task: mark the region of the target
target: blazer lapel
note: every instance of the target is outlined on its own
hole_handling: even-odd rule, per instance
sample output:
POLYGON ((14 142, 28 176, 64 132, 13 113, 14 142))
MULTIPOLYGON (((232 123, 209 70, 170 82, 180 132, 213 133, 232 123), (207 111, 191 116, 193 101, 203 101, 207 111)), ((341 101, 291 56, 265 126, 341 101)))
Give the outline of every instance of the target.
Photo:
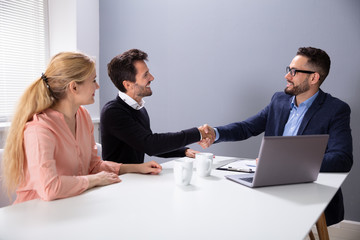
POLYGON ((282 136, 284 131, 284 129, 289 117, 291 109, 291 105, 292 97, 290 97, 288 101, 284 102, 284 105, 282 106, 279 118, 279 122, 277 123, 279 127, 278 126, 278 131, 276 134, 276 136, 282 136))
POLYGON ((316 113, 323 103, 325 99, 326 95, 320 88, 319 90, 319 94, 310 107, 306 113, 299 128, 297 135, 303 135, 304 132, 309 122, 315 113, 316 113))

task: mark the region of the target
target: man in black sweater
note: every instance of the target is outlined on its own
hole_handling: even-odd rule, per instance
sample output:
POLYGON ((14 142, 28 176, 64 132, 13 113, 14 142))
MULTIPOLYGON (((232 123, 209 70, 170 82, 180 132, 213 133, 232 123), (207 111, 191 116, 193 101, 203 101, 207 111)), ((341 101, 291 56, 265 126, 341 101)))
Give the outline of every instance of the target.
POLYGON ((108 102, 102 109, 100 122, 102 146, 102 158, 106 160, 122 163, 143 163, 145 153, 150 156, 155 155, 159 157, 194 157, 197 151, 185 147, 186 145, 201 141, 213 141, 212 136, 204 132, 205 127, 193 128, 171 133, 153 133, 150 127, 150 119, 144 105, 143 97, 152 96, 152 91, 150 85, 154 78, 150 73, 145 61, 147 61, 147 54, 137 49, 131 49, 113 58, 108 65, 108 74, 110 78, 119 91, 119 93, 114 100, 108 102))

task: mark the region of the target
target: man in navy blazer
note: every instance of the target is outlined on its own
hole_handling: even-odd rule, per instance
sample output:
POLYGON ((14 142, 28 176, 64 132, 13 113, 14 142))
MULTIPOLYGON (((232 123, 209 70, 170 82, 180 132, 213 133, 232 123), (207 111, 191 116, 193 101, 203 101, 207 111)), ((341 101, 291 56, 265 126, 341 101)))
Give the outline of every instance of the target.
MULTIPOLYGON (((349 172, 353 164, 352 147, 352 139, 350 125, 350 107, 344 102, 321 90, 320 86, 328 74, 330 69, 330 58, 324 50, 308 47, 306 48, 299 48, 297 54, 287 69, 285 77, 287 81, 287 85, 284 92, 279 92, 274 94, 269 105, 257 114, 241 122, 237 122, 223 126, 212 128, 206 125, 209 132, 216 135, 215 139, 215 143, 226 141, 237 141, 246 139, 263 133, 267 136, 303 135, 318 134, 329 134, 329 139, 320 172, 349 172)), ((328 226, 339 222, 344 219, 344 212, 343 199, 341 190, 340 188, 325 210, 326 221, 328 226)), ((201 145, 205 148, 209 146, 211 142, 202 141, 201 145)))

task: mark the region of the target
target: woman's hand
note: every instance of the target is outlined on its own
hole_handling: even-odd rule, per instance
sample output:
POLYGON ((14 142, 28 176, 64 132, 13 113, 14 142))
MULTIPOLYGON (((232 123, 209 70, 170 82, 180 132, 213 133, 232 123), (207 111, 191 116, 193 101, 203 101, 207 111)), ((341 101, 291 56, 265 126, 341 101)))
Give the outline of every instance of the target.
POLYGON ((88 175, 87 174, 88 181, 89 179, 89 184, 88 189, 92 188, 96 186, 103 186, 115 183, 121 182, 121 180, 117 174, 109 172, 103 171, 96 174, 88 175))

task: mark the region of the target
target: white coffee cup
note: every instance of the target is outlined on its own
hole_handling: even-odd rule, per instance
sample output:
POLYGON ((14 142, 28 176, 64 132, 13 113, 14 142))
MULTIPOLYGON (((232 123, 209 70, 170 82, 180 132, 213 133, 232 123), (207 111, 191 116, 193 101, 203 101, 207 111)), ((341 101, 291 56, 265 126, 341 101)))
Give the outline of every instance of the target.
POLYGON ((196 161, 196 171, 198 176, 205 177, 210 175, 211 173, 212 168, 213 158, 214 155, 211 153, 196 153, 195 157, 196 161))
POLYGON ((193 159, 176 159, 178 160, 174 160, 174 173, 175 183, 178 185, 184 186, 189 185, 192 177, 193 171, 193 159))

